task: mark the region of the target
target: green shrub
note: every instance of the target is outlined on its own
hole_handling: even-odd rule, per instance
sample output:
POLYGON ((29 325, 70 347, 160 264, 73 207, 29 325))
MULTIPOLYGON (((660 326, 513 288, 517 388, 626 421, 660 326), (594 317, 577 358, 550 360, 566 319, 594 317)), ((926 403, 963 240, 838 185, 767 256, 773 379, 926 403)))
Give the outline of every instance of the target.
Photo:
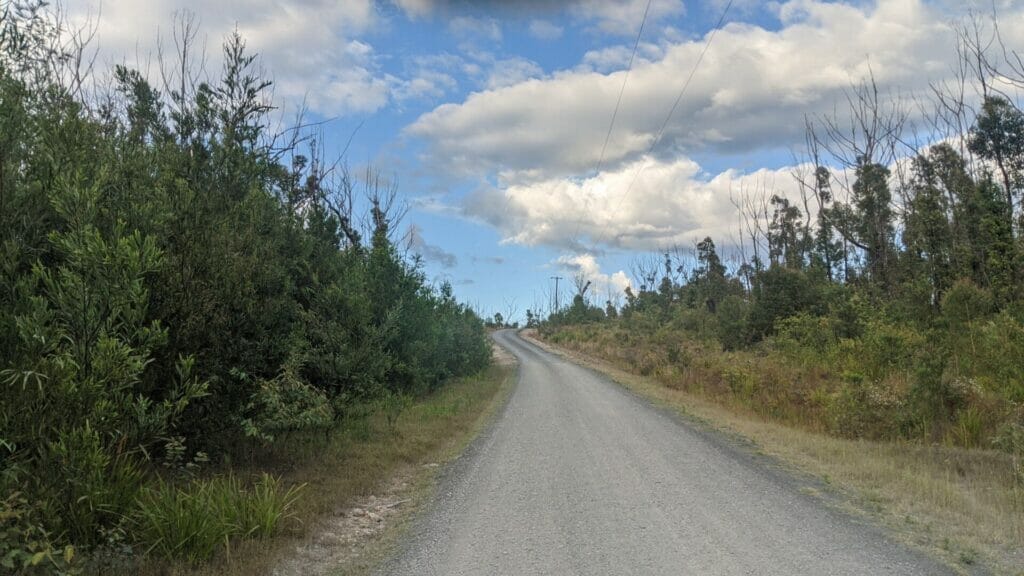
POLYGON ((382 392, 379 402, 380 411, 384 414, 387 424, 389 430, 394 432, 399 418, 413 403, 413 399, 410 395, 390 390, 386 390, 382 392))
POLYGON ((276 435, 290 431, 327 429, 334 424, 335 414, 330 402, 325 393, 314 388, 297 377, 293 371, 287 370, 274 379, 260 381, 248 407, 253 415, 243 420, 243 429, 247 436, 260 439, 267 442, 273 441, 276 435))
POLYGON ((1024 409, 1019 409, 1020 414, 1013 416, 1001 425, 993 438, 992 443, 994 447, 1014 455, 1020 458, 1024 458, 1024 409))
POLYGON ((294 486, 286 489, 279 480, 265 474, 249 490, 235 477, 229 476, 193 481, 181 486, 160 482, 143 490, 138 500, 138 508, 131 527, 131 536, 149 553, 162 557, 184 559, 194 562, 210 559, 219 550, 229 551, 232 539, 269 537, 289 518, 302 487, 294 486))
POLYGON ((1008 312, 1003 312, 989 320, 971 324, 969 339, 975 344, 970 354, 958 354, 958 359, 966 372, 974 375, 985 389, 993 391, 1018 404, 1024 403, 1024 343, 1024 324, 1013 318, 1008 312))
POLYGON ((248 493, 243 489, 236 490, 237 499, 235 504, 236 508, 237 522, 241 527, 241 535, 250 538, 269 538, 293 515, 293 508, 305 485, 292 486, 285 488, 280 479, 264 473, 248 493))
POLYGON ((42 527, 30 521, 31 513, 29 504, 20 493, 15 492, 0 501, 0 571, 8 574, 25 575, 69 576, 81 572, 74 547, 66 545, 61 549, 56 549, 48 533, 42 527))
MULTIPOLYGON (((225 538, 226 522, 201 516, 212 495, 231 488, 223 480, 188 486, 153 484, 156 471, 173 478, 192 475, 207 458, 219 464, 295 430, 327 431, 356 403, 381 409, 376 396, 385 388, 403 396, 429 390, 448 378, 480 372, 490 361, 489 343, 478 315, 455 300, 450 284, 433 289, 417 258, 407 258, 394 244, 399 209, 385 187, 370 186, 365 215, 337 203, 352 189, 333 189, 320 164, 292 150, 274 149, 268 130, 269 93, 239 35, 226 40, 222 77, 188 87, 176 97, 154 89, 142 73, 119 65, 113 70, 110 96, 100 108, 84 104, 67 87, 60 64, 75 61, 64 53, 57 18, 44 1, 30 0, 0 7, 0 398, 0 495, 19 491, 31 505, 29 524, 52 536, 54 550, 69 543, 89 552, 122 545, 127 517, 157 552, 200 558, 225 538), (133 515, 141 503, 149 514, 133 515)), ((277 493, 266 479, 247 498, 256 501, 277 493)))
POLYGON ((991 314, 994 309, 994 300, 990 292, 977 286, 969 280, 959 280, 943 295, 941 306, 943 315, 950 324, 952 329, 959 329, 973 321, 983 318, 991 314))
POLYGON ((754 400, 757 384, 756 376, 744 367, 735 365, 730 365, 723 368, 722 376, 731 393, 741 401, 749 404, 754 400))
MULTIPOLYGON (((693 339, 704 341, 716 341, 721 330, 719 316, 709 311, 706 307, 690 308, 677 307, 674 311, 672 319, 665 332, 671 332, 674 328, 677 335, 680 330, 686 333, 693 339)), ((738 315, 740 313, 736 306, 732 306, 730 313, 738 315)))
POLYGON ((750 307, 746 300, 734 295, 729 295, 718 305, 716 313, 718 318, 717 337, 723 348, 728 351, 740 349, 746 342, 749 331, 748 326, 748 319, 750 307))
POLYGON ((851 438, 876 438, 892 439, 901 437, 904 426, 906 398, 894 386, 868 380, 858 374, 845 374, 843 386, 833 396, 828 406, 828 415, 832 432, 838 435, 851 438))
POLYGON ((866 374, 877 380, 892 374, 903 376, 914 372, 922 355, 929 352, 926 337, 909 326, 896 324, 881 320, 873 320, 867 323, 862 336, 858 341, 861 353, 859 360, 866 374))
POLYGON ((91 546, 104 544, 100 531, 119 527, 131 509, 143 481, 143 474, 136 456, 112 454, 102 443, 99 434, 86 423, 83 428, 61 431, 56 442, 51 443, 46 457, 48 478, 35 480, 36 491, 47 494, 47 500, 38 503, 39 511, 45 515, 49 525, 60 531, 69 541, 91 546), (63 479, 59 487, 54 485, 53 479, 63 479))
POLYGON ((975 448, 983 446, 984 416, 980 409, 974 406, 968 406, 957 414, 955 424, 953 428, 954 444, 969 448, 975 448))
POLYGON ((808 352, 814 357, 820 357, 837 345, 838 341, 836 331, 835 321, 830 317, 815 316, 805 313, 800 313, 779 322, 778 335, 775 341, 778 348, 795 358, 804 358, 808 352))
POLYGON ((761 273, 754 291, 754 302, 749 315, 749 329, 753 340, 757 340, 765 336, 775 334, 777 327, 777 323, 801 312, 820 313, 821 295, 818 287, 811 282, 807 275, 802 272, 776 265, 761 273))

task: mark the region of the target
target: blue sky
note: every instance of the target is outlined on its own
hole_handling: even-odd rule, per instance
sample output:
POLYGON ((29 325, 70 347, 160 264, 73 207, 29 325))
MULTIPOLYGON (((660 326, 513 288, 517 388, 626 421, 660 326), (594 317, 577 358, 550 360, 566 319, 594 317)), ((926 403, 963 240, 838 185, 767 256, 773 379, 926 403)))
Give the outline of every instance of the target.
MULTIPOLYGON (((729 197, 745 190, 763 189, 796 198, 796 184, 790 174, 803 141, 803 118, 830 113, 849 87, 872 72, 884 91, 906 95, 925 94, 930 83, 948 79, 955 57, 950 22, 964 16, 971 3, 948 0, 885 0, 848 2, 735 0, 685 95, 658 140, 660 126, 723 11, 726 0, 652 0, 605 156, 600 154, 647 0, 339 0, 155 0, 72 0, 65 5, 75 21, 96 27, 100 66, 126 61, 157 77, 156 38, 170 39, 173 13, 184 9, 197 16, 208 55, 207 69, 217 71, 219 42, 236 26, 276 82, 274 100, 288 115, 304 100, 313 120, 322 120, 328 156, 338 153, 358 126, 345 160, 358 175, 368 164, 394 180, 411 209, 404 223, 431 279, 451 281, 458 295, 486 314, 549 306, 553 284, 549 277, 582 274, 596 286, 596 301, 618 297, 629 282, 631 260, 675 245, 687 248, 708 234, 726 251, 737 244, 736 212, 729 197)), ((1024 15, 1018 2, 999 0, 995 5, 1011 48, 1024 43, 1024 15)), ((571 281, 563 283, 563 302, 571 296, 571 281)))

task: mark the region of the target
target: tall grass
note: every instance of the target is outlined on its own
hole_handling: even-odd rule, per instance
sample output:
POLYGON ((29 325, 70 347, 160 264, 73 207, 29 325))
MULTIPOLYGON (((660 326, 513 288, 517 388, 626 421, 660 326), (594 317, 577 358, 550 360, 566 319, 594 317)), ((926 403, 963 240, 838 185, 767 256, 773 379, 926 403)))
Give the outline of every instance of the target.
POLYGON ((269 537, 290 517, 303 485, 286 487, 280 480, 264 473, 251 488, 247 488, 242 481, 232 475, 193 481, 184 485, 176 485, 162 481, 143 490, 138 500, 138 510, 132 526, 132 533, 140 545, 147 547, 147 553, 166 558, 182 559, 194 562, 206 560, 222 549, 229 552, 232 541, 237 539, 269 537))
POLYGON ((973 448, 996 448, 1024 457, 1024 410, 1018 397, 1024 394, 1024 375, 1018 375, 1024 350, 1024 336, 1018 337, 1014 322, 1003 314, 990 322, 967 326, 965 334, 990 338, 989 348, 1001 350, 1001 358, 989 353, 972 354, 958 346, 952 346, 948 366, 936 370, 928 362, 947 349, 904 327, 872 323, 858 339, 836 339, 821 319, 802 316, 788 320, 779 335, 748 349, 725 351, 714 339, 701 339, 672 325, 646 332, 616 321, 597 326, 560 326, 545 336, 553 343, 607 360, 623 369, 655 379, 669 387, 696 393, 729 407, 753 413, 768 420, 841 437, 877 440, 908 440, 973 448))

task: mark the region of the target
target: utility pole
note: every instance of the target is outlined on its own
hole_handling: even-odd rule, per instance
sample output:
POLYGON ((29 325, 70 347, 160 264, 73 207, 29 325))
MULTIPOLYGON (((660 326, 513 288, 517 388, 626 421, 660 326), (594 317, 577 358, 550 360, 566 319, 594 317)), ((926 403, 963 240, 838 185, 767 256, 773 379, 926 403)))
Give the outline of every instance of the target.
POLYGON ((562 277, 555 276, 550 278, 555 280, 555 312, 557 313, 559 310, 559 281, 563 279, 562 277))

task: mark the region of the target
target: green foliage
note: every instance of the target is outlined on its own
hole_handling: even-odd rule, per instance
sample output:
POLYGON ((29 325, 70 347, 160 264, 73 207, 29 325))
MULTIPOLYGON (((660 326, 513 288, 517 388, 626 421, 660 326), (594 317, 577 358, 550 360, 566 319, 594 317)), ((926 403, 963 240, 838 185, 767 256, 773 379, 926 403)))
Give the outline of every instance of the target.
POLYGON ((290 516, 303 486, 284 487, 280 480, 265 474, 249 489, 239 479, 229 476, 194 481, 182 486, 161 482, 143 489, 138 499, 138 508, 132 521, 132 534, 148 552, 161 557, 186 559, 193 562, 207 560, 220 550, 228 551, 233 540, 240 538, 265 538, 274 534, 290 516))
POLYGON ((856 179, 852 187, 852 199, 858 215, 854 232, 866 254, 867 270, 870 279, 882 286, 889 286, 891 267, 894 259, 893 248, 894 225, 891 204, 892 195, 888 183, 890 172, 888 168, 863 158, 859 161, 856 171, 856 179))
POLYGON ((798 356, 805 352, 817 356, 825 355, 833 351, 838 344, 837 323, 835 319, 830 316, 816 316, 803 312, 790 317, 780 322, 776 342, 778 348, 794 356, 798 356))
POLYGON ((68 576, 80 573, 79 564, 74 547, 68 544, 62 549, 55 549, 47 532, 37 525, 31 524, 28 502, 16 491, 0 502, 0 567, 6 574, 23 575, 35 575, 68 576))
POLYGON ((882 383, 874 382, 856 374, 848 374, 844 380, 844 384, 833 397, 828 407, 831 429, 837 435, 854 438, 893 438, 900 437, 905 411, 905 400, 898 391, 882 383))
POLYGON ((803 272, 779 266, 774 266, 758 275, 759 281, 754 290, 755 301, 749 317, 749 330, 755 340, 774 333, 778 322, 803 311, 817 311, 821 301, 818 289, 803 272))
POLYGON ((43 3, 15 2, 0 7, 0 388, 5 402, 0 403, 0 498, 4 498, 2 557, 61 570, 58 552, 71 545, 87 552, 132 541, 165 555, 203 559, 233 537, 270 533, 295 496, 268 478, 246 491, 237 480, 202 480, 205 462, 224 462, 295 431, 327 431, 358 406, 380 406, 379 398, 405 398, 431 390, 450 377, 474 374, 488 365, 491 352, 481 319, 453 296, 451 286, 430 287, 417 261, 401 256, 391 241, 400 211, 393 190, 368 174, 365 199, 356 194, 351 178, 332 185, 313 146, 313 160, 277 145, 269 131, 270 83, 259 75, 256 59, 236 33, 225 41, 222 75, 161 94, 139 70, 116 66, 110 91, 97 107, 79 101, 64 67, 75 60, 63 51, 64 37, 43 3), (193 485, 162 484, 160 478, 193 478, 193 485), (235 489, 245 493, 243 500, 228 502, 235 489), (205 506, 222 510, 204 521, 205 506), (369 229, 356 229, 366 211, 369 229))
MULTIPOLYGON (((909 162, 909 178, 893 178, 888 165, 871 156, 878 151, 840 139, 830 143, 849 153, 829 156, 854 172, 850 183, 822 164, 802 187, 819 204, 814 222, 787 198, 772 194, 744 213, 744 221, 755 255, 729 271, 711 238, 700 240, 689 263, 667 252, 663 274, 653 258, 636 263, 640 290, 626 289, 626 304, 608 327, 626 351, 612 354, 640 372, 700 390, 759 413, 849 437, 903 438, 1018 451, 1024 395, 1024 242, 1019 194, 1024 187, 1024 116, 1017 102, 989 95, 974 120, 966 146, 981 162, 968 162, 951 143, 938 143, 909 162), (695 364, 691 347, 718 354, 695 364), (731 363, 738 358, 755 358, 759 368, 731 363), (837 199, 833 186, 843 187, 844 201, 837 199)), ((584 318, 555 315, 541 333, 585 350, 592 346, 590 326, 561 328, 566 322, 584 324, 584 318)))
POLYGON ((246 435, 266 441, 274 441, 275 435, 292 431, 326 429, 330 428, 334 422, 334 411, 326 394, 300 379, 291 371, 286 369, 283 373, 274 379, 261 381, 253 395, 251 404, 247 407, 252 416, 243 420, 242 425, 246 435))
POLYGON ((965 280, 960 280, 943 296, 941 307, 943 316, 953 330, 964 330, 971 322, 982 319, 992 313, 994 309, 994 301, 990 293, 965 280))
MULTIPOLYGON (((886 167, 859 157, 848 203, 834 201, 830 170, 818 167, 812 187, 820 203, 816 230, 805 224, 800 210, 781 197, 772 198, 760 217, 769 263, 765 267, 757 257, 729 273, 710 238, 698 242, 690 276, 676 274, 687 267, 667 255, 664 275, 648 264, 638 263, 643 283, 638 293, 626 290, 627 303, 610 327, 624 351, 613 354, 638 372, 699 390, 757 413, 848 437, 941 441, 968 447, 996 447, 1013 452, 1020 450, 1021 409, 1024 399, 1024 309, 1021 285, 1024 244, 1011 218, 1022 181, 1024 122, 1015 105, 997 98, 986 101, 971 137, 971 150, 991 162, 994 171, 971 172, 965 159, 949 144, 939 144, 912 162, 911 178, 896 189, 906 208, 899 216, 893 209, 894 183, 886 167), (742 357, 758 366, 736 363, 742 357)), ((584 324, 583 318, 556 316, 541 331, 566 344, 587 350, 594 346, 592 325, 559 329, 566 323, 584 324)))
POLYGON ((971 131, 969 145, 971 151, 983 158, 993 161, 1003 180, 1004 188, 1009 203, 1012 207, 1012 199, 1020 184, 1021 173, 1024 168, 1024 114, 1012 103, 1003 96, 987 96, 977 117, 976 124, 971 131))
POLYGON ((607 308, 603 309, 588 302, 583 295, 575 295, 570 307, 554 313, 549 316, 548 322, 555 324, 584 324, 600 322, 607 318, 607 308))
POLYGON ((380 397, 380 410, 385 416, 389 430, 394 431, 396 427, 399 417, 412 405, 412 398, 408 395, 388 390, 380 397))
POLYGON ((742 347, 746 342, 746 327, 748 323, 750 305, 746 301, 736 295, 728 295, 718 307, 718 339, 725 350, 734 350, 742 347))

